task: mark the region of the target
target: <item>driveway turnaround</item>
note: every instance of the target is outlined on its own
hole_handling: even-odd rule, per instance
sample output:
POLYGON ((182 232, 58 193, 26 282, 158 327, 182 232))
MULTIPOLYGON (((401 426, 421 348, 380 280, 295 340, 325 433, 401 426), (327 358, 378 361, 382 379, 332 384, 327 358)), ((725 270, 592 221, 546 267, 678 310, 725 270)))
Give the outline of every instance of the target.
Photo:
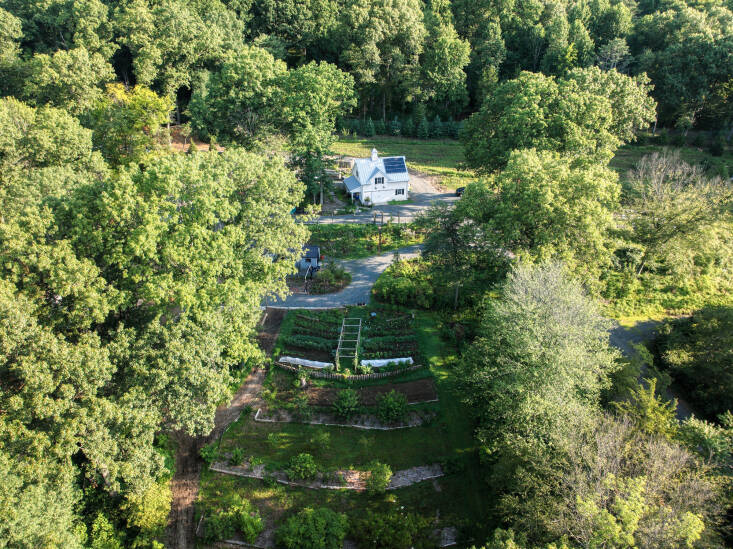
POLYGON ((370 299, 371 289, 380 275, 393 261, 395 254, 399 254, 401 259, 409 259, 419 256, 422 246, 418 244, 363 259, 338 261, 338 264, 344 267, 352 276, 352 283, 337 293, 319 295, 293 294, 289 296, 284 300, 278 300, 274 303, 268 302, 264 305, 274 308, 336 308, 368 303, 370 299))
POLYGON ((440 192, 425 178, 410 171, 410 199, 408 203, 379 205, 366 209, 358 214, 333 216, 325 215, 318 218, 314 223, 324 224, 329 223, 370 223, 375 221, 375 214, 378 222, 391 220, 395 222, 411 222, 420 213, 436 202, 452 203, 458 200, 454 191, 440 192))

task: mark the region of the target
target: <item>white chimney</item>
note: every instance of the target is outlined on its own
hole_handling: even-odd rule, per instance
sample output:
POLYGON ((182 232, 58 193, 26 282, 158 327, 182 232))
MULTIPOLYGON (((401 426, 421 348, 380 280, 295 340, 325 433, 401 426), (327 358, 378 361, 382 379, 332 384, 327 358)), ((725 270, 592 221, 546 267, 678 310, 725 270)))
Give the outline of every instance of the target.
POLYGON ((376 162, 378 159, 378 154, 376 148, 373 148, 371 152, 371 158, 372 162, 376 162))

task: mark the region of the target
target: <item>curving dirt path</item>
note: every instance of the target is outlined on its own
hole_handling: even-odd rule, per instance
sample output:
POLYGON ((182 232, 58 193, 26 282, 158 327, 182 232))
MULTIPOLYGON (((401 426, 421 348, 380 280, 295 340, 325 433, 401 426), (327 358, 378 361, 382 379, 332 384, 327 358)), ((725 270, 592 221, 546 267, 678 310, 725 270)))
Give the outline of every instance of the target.
MULTIPOLYGON (((228 425, 237 419, 245 407, 257 408, 262 405, 260 395, 265 375, 265 370, 258 368, 250 374, 238 390, 228 405, 219 407, 216 412, 213 430, 207 436, 193 437, 183 432, 171 433, 177 444, 176 460, 176 473, 171 481, 172 503, 169 519, 167 547, 174 549, 187 549, 195 547, 195 530, 194 517, 195 503, 198 496, 200 474, 203 463, 199 456, 199 449, 222 434, 228 425)), ((258 338, 261 347, 269 355, 280 328, 284 316, 284 312, 267 310, 264 315, 263 326, 258 338)))

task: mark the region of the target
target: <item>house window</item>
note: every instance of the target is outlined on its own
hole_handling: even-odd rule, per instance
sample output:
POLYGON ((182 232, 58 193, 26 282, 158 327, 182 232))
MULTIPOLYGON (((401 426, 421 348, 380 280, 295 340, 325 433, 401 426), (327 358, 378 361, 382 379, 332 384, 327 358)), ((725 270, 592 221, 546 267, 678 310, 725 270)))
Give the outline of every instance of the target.
POLYGON ((384 184, 384 178, 382 177, 376 177, 374 181, 374 183, 378 185, 379 184, 384 184))
POLYGON ((404 195, 405 193, 405 189, 403 188, 399 189, 396 189, 395 191, 395 195, 404 195))

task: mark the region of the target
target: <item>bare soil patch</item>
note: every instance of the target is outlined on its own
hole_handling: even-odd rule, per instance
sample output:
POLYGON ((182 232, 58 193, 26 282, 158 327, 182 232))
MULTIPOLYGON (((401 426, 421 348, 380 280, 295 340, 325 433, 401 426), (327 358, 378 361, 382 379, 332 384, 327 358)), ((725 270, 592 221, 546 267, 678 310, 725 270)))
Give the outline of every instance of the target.
MULTIPOLYGON (((405 394, 409 403, 417 403, 434 401, 438 398, 434 380, 429 378, 401 383, 390 383, 356 389, 359 393, 361 403, 366 406, 375 406, 378 396, 394 390, 405 394)), ((310 386, 306 390, 310 404, 316 406, 330 406, 334 401, 340 389, 325 387, 316 387, 310 386)))

